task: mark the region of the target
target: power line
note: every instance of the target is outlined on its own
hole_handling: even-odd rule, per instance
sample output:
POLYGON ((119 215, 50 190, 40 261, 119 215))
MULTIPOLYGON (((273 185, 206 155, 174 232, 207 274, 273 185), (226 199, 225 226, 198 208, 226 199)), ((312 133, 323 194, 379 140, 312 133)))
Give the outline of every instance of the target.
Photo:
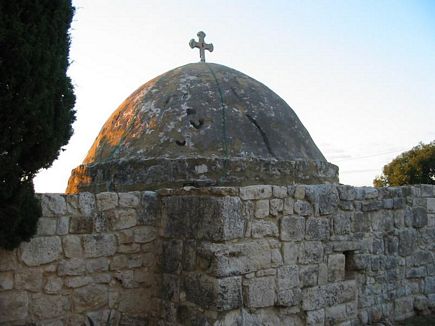
POLYGON ((406 150, 396 150, 394 151, 384 152, 380 153, 367 155, 363 156, 355 157, 347 159, 340 160, 334 161, 337 162, 342 162, 355 160, 360 159, 375 157, 384 155, 389 154, 397 153, 405 151, 406 150))

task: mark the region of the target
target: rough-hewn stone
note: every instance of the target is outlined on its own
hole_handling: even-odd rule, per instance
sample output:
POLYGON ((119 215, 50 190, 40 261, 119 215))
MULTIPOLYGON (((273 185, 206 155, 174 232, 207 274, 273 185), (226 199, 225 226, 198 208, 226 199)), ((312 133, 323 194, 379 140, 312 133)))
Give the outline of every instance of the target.
POLYGON ((36 266, 48 263, 58 259, 62 251, 62 247, 60 238, 56 236, 50 237, 40 237, 32 238, 29 242, 25 242, 21 244, 21 254, 20 258, 26 265, 31 266, 36 266))

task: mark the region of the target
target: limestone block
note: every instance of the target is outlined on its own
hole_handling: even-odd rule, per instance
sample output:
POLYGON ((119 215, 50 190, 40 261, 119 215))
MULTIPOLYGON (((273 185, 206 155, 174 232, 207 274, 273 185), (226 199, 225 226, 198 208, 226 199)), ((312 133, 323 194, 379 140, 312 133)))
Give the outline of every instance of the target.
POLYGON ((183 240, 169 240, 163 242, 162 268, 163 272, 169 273, 173 273, 177 272, 181 265, 181 262, 183 250, 183 240))
POLYGON ((162 299, 165 300, 174 302, 178 302, 180 298, 180 278, 176 275, 171 274, 163 273, 162 282, 162 290, 161 288, 162 299))
POLYGON ((379 211, 368 213, 367 216, 369 216, 370 222, 371 220, 372 230, 376 232, 388 232, 393 230, 394 228, 394 221, 393 212, 391 211, 387 211, 383 210, 385 211, 379 211))
POLYGON ((424 293, 427 294, 434 294, 435 292, 435 277, 426 277, 424 284, 424 293))
POLYGON ((106 285, 97 284, 99 285, 89 285, 79 288, 75 289, 72 294, 73 307, 75 312, 80 312, 96 310, 96 309, 104 307, 108 302, 108 291, 106 285))
POLYGON ((14 276, 13 272, 0 272, 0 291, 3 290, 8 290, 13 288, 14 286, 14 276))
POLYGON ((70 233, 75 234, 89 234, 93 232, 93 218, 89 216, 72 216, 70 219, 70 223, 69 227, 70 233))
POLYGON ((262 200, 257 200, 255 203, 255 212, 254 214, 256 218, 264 218, 268 216, 269 214, 269 201, 268 199, 264 199, 262 200))
POLYGON ((67 211, 66 206, 66 202, 64 196, 63 196, 59 194, 43 194, 41 197, 41 201, 42 215, 47 217, 65 215, 67 211))
POLYGON ((426 226, 428 223, 428 218, 427 213, 425 208, 421 207, 415 207, 411 210, 413 210, 413 214, 412 225, 414 228, 420 228, 426 226))
POLYGON ((261 238, 270 236, 274 237, 278 237, 279 233, 277 225, 274 222, 265 220, 258 220, 252 222, 251 233, 252 231, 252 237, 255 238, 261 238))
POLYGON ((85 257, 96 258, 94 257, 108 256, 112 256, 116 252, 117 244, 115 235, 111 234, 96 234, 92 235, 84 235, 82 239, 83 243, 84 253, 85 257))
POLYGON ((410 317, 414 315, 413 302, 413 298, 414 297, 410 296, 408 297, 404 297, 394 300, 395 313, 394 314, 395 320, 402 320, 406 318, 410 317))
POLYGON ((111 211, 110 210, 108 211, 100 212, 96 213, 92 219, 93 229, 93 233, 105 233, 109 231, 109 222, 107 217, 107 213, 111 211))
POLYGON ((248 307, 252 308, 256 308, 273 306, 275 301, 275 281, 274 277, 263 277, 251 279, 245 288, 245 303, 248 307))
POLYGON ((59 277, 55 276, 51 276, 49 277, 48 277, 44 286, 44 289, 45 293, 50 294, 55 294, 59 293, 62 289, 63 285, 63 279, 59 277))
POLYGON ((274 186, 276 185, 272 186, 272 191, 273 197, 279 198, 283 198, 287 197, 287 187, 283 186, 274 186))
POLYGON ((135 191, 137 192, 120 193, 118 194, 119 198, 119 205, 120 207, 129 208, 134 208, 138 206, 140 202, 140 192, 139 192, 135 191))
MULTIPOLYGON (((150 294, 149 289, 135 288, 137 289, 131 289, 125 290, 120 293, 119 300, 119 306, 118 308, 121 313, 125 313, 127 315, 143 315, 152 309, 150 294)), ((122 321, 123 324, 128 325, 146 325, 145 321, 139 319, 135 321, 134 320, 130 321, 127 319, 125 323, 122 321)))
POLYGON ((339 212, 341 213, 334 214, 333 217, 333 231, 335 235, 342 235, 349 234, 351 231, 351 220, 352 214, 348 212, 339 212))
POLYGON ((249 200, 266 199, 271 197, 272 195, 272 187, 269 185, 254 185, 252 186, 242 187, 239 189, 240 193, 240 196, 242 200, 249 200))
POLYGON ((345 276, 345 255, 343 254, 333 254, 328 256, 328 280, 331 282, 343 280, 345 276))
POLYGON ((327 325, 336 325, 347 320, 349 318, 348 313, 346 309, 346 304, 342 304, 334 306, 325 308, 325 320, 327 325))
POLYGON ((270 215, 274 216, 278 216, 279 213, 283 211, 283 201, 284 200, 275 198, 276 199, 271 199, 269 205, 270 215))
POLYGON ((368 217, 368 216, 360 212, 355 212, 352 218, 352 231, 355 232, 369 232, 370 228, 370 221, 368 217))
POLYGON ((0 323, 5 323, 15 321, 24 321, 28 316, 28 312, 29 300, 27 292, 23 291, 8 291, 6 292, 0 292, 0 323))
POLYGON ((132 244, 119 245, 117 251, 117 253, 136 253, 140 252, 141 248, 140 244, 136 243, 132 243, 132 244))
POLYGON ((294 204, 294 208, 293 208, 295 213, 301 216, 309 216, 313 214, 313 210, 311 205, 306 201, 301 200, 297 200, 294 204))
POLYGON ((114 279, 115 279, 120 282, 123 288, 130 289, 139 287, 139 285, 134 279, 134 271, 132 270, 126 270, 117 272, 113 275, 114 279))
POLYGON ((85 266, 85 261, 82 259, 76 258, 72 258, 67 260, 63 260, 59 263, 58 270, 58 274, 59 276, 70 275, 82 275, 85 271, 86 267, 85 266))
POLYGON ((290 265, 295 264, 298 260, 299 255, 300 251, 300 244, 295 242, 289 242, 287 243, 283 243, 282 247, 283 249, 283 257, 284 263, 290 265))
POLYGON ((85 192, 81 192, 78 196, 78 204, 80 211, 81 214, 86 217, 93 216, 95 212, 96 208, 96 206, 95 195, 91 193, 85 192))
POLYGON ((310 240, 325 240, 329 239, 329 220, 326 218, 319 218, 309 217, 306 221, 305 239, 310 240))
POLYGON ((361 210, 364 212, 369 212, 381 210, 383 207, 383 201, 381 200, 365 200, 367 201, 363 201, 362 204, 361 210))
POLYGON ((320 309, 320 310, 307 311, 306 325, 309 326, 321 326, 325 325, 325 314, 324 309, 320 309))
POLYGON ((197 272, 186 274, 183 287, 186 294, 186 300, 194 303, 205 309, 210 309, 220 311, 224 311, 239 308, 242 302, 241 277, 231 277, 216 279, 197 272))
POLYGON ((383 239, 373 238, 372 241, 372 253, 376 255, 379 255, 384 253, 384 243, 383 239))
POLYGON ((137 224, 137 214, 135 210, 130 208, 123 209, 119 209, 106 211, 104 215, 110 223, 112 230, 118 230, 131 228, 137 224))
POLYGON ((415 248, 416 244, 417 234, 415 230, 413 229, 404 229, 399 231, 399 254, 402 256, 406 256, 412 254, 415 248))
POLYGON ((427 213, 434 214, 435 214, 435 198, 428 198, 427 201, 427 213))
POLYGON ((339 197, 341 200, 350 201, 354 200, 356 197, 356 191, 354 187, 346 185, 338 185, 337 188, 339 195, 339 197))
POLYGON ((32 292, 36 292, 41 291, 43 283, 43 270, 39 268, 30 268, 26 269, 22 269, 15 273, 15 285, 16 289, 23 290, 27 290, 32 292))
MULTIPOLYGON (((185 240, 183 246, 183 248, 182 267, 184 271, 191 271, 195 270, 196 266, 197 259, 196 252, 197 250, 196 241, 192 240, 185 240)), ((152 256, 144 257, 143 258, 148 260, 152 260, 152 259, 152 256)))
POLYGON ((65 235, 69 233, 69 229, 70 217, 68 216, 62 216, 57 218, 56 229, 56 234, 59 235, 65 235))
POLYGON ((147 243, 152 241, 155 240, 155 239, 157 235, 157 231, 155 227, 149 226, 142 226, 134 228, 133 232, 134 236, 134 241, 137 243, 147 243))
POLYGON ((133 269, 133 278, 135 282, 140 283, 141 283, 141 286, 145 286, 147 287, 152 285, 155 281, 155 275, 153 271, 151 271, 147 268, 141 268, 137 269, 133 269))
POLYGON ((160 202, 158 196, 156 192, 146 191, 142 193, 140 205, 137 209, 138 213, 138 217, 140 224, 149 225, 156 225, 157 217, 160 216, 160 202))
POLYGON ((105 257, 102 257, 98 258, 90 259, 86 260, 86 270, 91 273, 107 271, 109 266, 109 260, 105 257))
POLYGON ((48 237, 39 237, 33 238, 28 242, 23 242, 20 247, 21 254, 20 257, 25 264, 29 266, 36 266, 48 263, 57 260, 60 256, 62 252, 62 247, 60 238, 57 236, 52 236, 48 237))
POLYGON ((210 264, 214 275, 221 277, 245 274, 259 270, 271 268, 272 266, 271 248, 266 240, 258 239, 259 240, 230 244, 204 244, 198 251, 198 256, 202 259, 208 259, 207 264, 210 264))
POLYGON ((298 185, 295 187, 294 194, 294 198, 300 200, 304 199, 305 195, 305 190, 304 186, 300 185, 298 185))
POLYGON ((299 272, 299 276, 301 283, 301 287, 310 287, 314 286, 318 284, 318 274, 319 270, 318 265, 302 265, 304 266, 300 266, 299 272))
POLYGON ((423 312, 427 310, 428 308, 428 299, 426 296, 422 295, 419 295, 414 298, 414 309, 420 312, 423 312))
POLYGON ((301 248, 301 252, 299 258, 299 263, 304 264, 313 264, 322 262, 323 258, 323 251, 324 249, 322 243, 319 241, 306 241, 302 243, 301 248))
POLYGON ((304 239, 305 231, 305 218, 298 216, 286 216, 281 219, 281 230, 280 239, 284 241, 295 241, 304 239))
POLYGON ((128 268, 128 257, 125 255, 117 255, 113 257, 110 263, 110 270, 115 271, 123 270, 124 269, 128 268))
POLYGON ((357 291, 356 284, 354 280, 344 281, 345 282, 331 283, 320 286, 303 289, 303 303, 302 305, 303 309, 308 311, 313 310, 317 310, 326 307, 328 307, 347 302, 355 301, 357 291))
POLYGON ((335 212, 338 206, 339 200, 339 194, 337 190, 335 185, 329 185, 326 184, 322 185, 310 185, 305 187, 305 198, 313 205, 315 214, 318 215, 327 215, 331 214, 335 212))
POLYGON ((40 217, 38 220, 37 226, 37 230, 36 234, 39 236, 48 235, 54 235, 56 232, 56 228, 57 220, 56 218, 52 218, 40 217))
POLYGON ((126 230, 121 230, 117 232, 116 233, 118 239, 118 243, 121 244, 128 244, 134 242, 134 236, 133 229, 128 229, 126 230))
POLYGON ((117 193, 111 192, 102 192, 97 194, 96 195, 96 200, 97 206, 100 211, 103 211, 113 209, 118 206, 118 197, 117 193))
POLYGON ((300 283, 299 281, 298 268, 295 264, 291 266, 283 266, 277 269, 277 278, 276 282, 277 290, 277 304, 281 306, 294 306, 299 304, 301 300, 301 292, 299 288, 300 283))
POLYGON ((242 215, 241 200, 237 197, 174 196, 176 197, 165 197, 162 199, 163 203, 162 222, 162 234, 164 237, 181 238, 188 238, 202 240, 209 240, 216 241, 229 240, 243 237, 245 228, 245 220, 242 215))
POLYGON ((318 265, 318 285, 324 285, 324 284, 328 283, 328 269, 327 265, 328 264, 322 263, 318 265))
POLYGON ((62 238, 62 242, 64 250, 65 256, 68 258, 78 258, 83 256, 83 251, 81 243, 81 237, 76 235, 67 235, 62 238))
POLYGON ((294 212, 294 199, 292 198, 286 198, 284 199, 283 208, 283 214, 286 215, 292 215, 294 212))
POLYGON ((112 280, 112 275, 108 273, 102 273, 98 274, 94 274, 92 277, 92 280, 93 282, 98 284, 99 283, 107 284, 111 282, 112 280))
POLYGON ((0 271, 4 271, 15 270, 17 266, 17 250, 7 250, 0 248, 0 271))
POLYGON ((64 283, 65 287, 70 288, 78 288, 89 284, 93 282, 93 278, 89 276, 73 276, 71 277, 67 277, 64 279, 64 283))

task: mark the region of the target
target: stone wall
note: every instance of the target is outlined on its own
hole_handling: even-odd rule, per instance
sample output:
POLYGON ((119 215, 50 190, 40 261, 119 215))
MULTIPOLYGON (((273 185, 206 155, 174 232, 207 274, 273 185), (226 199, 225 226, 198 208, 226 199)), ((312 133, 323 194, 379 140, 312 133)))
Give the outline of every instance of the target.
POLYGON ((399 320, 435 309, 435 186, 423 186, 377 189, 368 187, 359 188, 340 185, 295 185, 287 186, 262 186, 167 189, 154 192, 110 193, 69 195, 47 194, 40 196, 44 215, 39 221, 38 235, 13 252, 0 251, 0 324, 17 325, 34 322, 44 325, 106 324, 110 319, 112 325, 175 324, 194 325, 357 325, 399 320))
POLYGON ((156 220, 157 198, 155 192, 134 192, 130 193, 103 193, 95 195, 88 193, 67 196, 56 194, 40 195, 43 215, 39 220, 37 235, 30 242, 22 244, 19 249, 12 251, 0 251, 0 325, 22 325, 37 321, 37 325, 85 325, 106 325, 106 321, 110 320, 113 326, 119 324, 126 325, 142 324, 157 313, 152 309, 159 306, 155 302, 158 292, 159 276, 156 272, 158 253, 156 220))

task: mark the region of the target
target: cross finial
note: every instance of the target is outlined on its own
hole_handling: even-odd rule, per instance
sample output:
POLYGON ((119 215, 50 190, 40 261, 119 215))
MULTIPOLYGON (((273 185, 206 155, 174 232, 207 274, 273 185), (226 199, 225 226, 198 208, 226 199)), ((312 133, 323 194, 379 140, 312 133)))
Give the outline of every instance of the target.
POLYGON ((199 48, 200 52, 200 54, 201 62, 205 62, 205 51, 203 50, 207 50, 211 52, 212 52, 214 48, 212 43, 209 44, 205 43, 204 39, 206 35, 203 31, 201 31, 197 33, 197 34, 199 41, 197 42, 193 39, 190 40, 189 44, 192 49, 196 47, 197 48, 199 48))

